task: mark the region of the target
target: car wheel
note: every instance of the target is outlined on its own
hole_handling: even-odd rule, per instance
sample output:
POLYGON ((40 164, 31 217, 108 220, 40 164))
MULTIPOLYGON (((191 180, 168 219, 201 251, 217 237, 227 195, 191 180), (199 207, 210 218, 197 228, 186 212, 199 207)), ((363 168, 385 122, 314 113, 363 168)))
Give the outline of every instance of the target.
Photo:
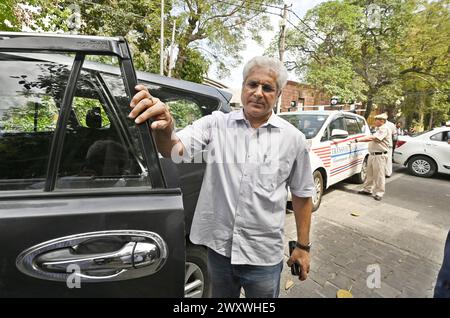
POLYGON ((355 174, 352 178, 352 181, 358 184, 362 184, 365 182, 367 175, 367 169, 368 157, 366 157, 363 162, 362 165, 360 173, 355 174))
POLYGON ((185 281, 184 298, 201 298, 209 296, 209 279, 207 269, 207 251, 205 247, 187 244, 186 256, 185 273, 185 281))
POLYGON ((408 169, 410 173, 416 176, 423 177, 430 177, 434 175, 436 171, 436 165, 433 159, 430 158, 426 156, 415 156, 409 160, 408 163, 408 169))
POLYGON ((314 184, 316 192, 315 196, 312 199, 313 207, 313 211, 315 211, 319 208, 321 201, 323 193, 323 178, 321 173, 318 170, 314 171, 313 176, 314 184))

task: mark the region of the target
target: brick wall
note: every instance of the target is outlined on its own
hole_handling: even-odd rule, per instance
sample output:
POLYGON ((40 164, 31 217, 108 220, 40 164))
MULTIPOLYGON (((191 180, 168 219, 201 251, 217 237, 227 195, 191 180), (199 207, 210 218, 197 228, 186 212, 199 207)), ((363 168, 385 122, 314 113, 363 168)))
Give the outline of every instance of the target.
POLYGON ((288 81, 282 93, 281 104, 281 111, 283 112, 291 110, 300 110, 301 103, 303 103, 303 110, 313 110, 318 109, 313 107, 308 107, 306 106, 321 105, 329 105, 330 101, 330 97, 324 93, 310 85, 302 84, 292 81, 288 81), (291 107, 291 102, 296 102, 297 106, 296 109, 291 107))

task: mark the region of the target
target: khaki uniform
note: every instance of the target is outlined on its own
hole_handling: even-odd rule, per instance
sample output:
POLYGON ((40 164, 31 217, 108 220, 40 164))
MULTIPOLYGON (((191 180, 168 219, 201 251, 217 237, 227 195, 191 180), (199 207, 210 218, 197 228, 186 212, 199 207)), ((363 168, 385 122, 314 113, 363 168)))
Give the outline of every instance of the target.
POLYGON ((363 191, 370 192, 374 195, 383 196, 385 191, 385 171, 389 147, 389 140, 391 137, 391 132, 384 124, 376 129, 374 136, 377 138, 368 143, 369 155, 367 169, 367 178, 363 186, 363 191))
POLYGON ((386 121, 385 125, 390 131, 388 138, 389 142, 389 146, 386 163, 386 168, 385 173, 388 178, 392 175, 393 167, 392 162, 394 143, 394 138, 396 135, 396 125, 389 121, 386 121))

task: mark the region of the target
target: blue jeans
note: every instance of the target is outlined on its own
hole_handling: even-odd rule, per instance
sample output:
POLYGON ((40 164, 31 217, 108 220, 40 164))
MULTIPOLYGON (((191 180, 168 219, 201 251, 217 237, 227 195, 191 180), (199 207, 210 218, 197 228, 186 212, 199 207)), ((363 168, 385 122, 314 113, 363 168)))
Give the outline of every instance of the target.
POLYGON ((231 259, 221 255, 208 248, 208 271, 211 282, 211 296, 214 298, 239 298, 241 286, 244 290, 247 298, 277 298, 279 295, 279 289, 281 273, 283 266, 283 261, 276 265, 268 266, 244 265, 231 265, 231 259))

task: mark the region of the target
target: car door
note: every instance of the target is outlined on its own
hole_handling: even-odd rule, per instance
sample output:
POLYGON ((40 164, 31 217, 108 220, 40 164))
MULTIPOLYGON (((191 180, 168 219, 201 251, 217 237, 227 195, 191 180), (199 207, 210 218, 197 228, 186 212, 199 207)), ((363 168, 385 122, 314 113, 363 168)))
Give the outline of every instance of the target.
POLYGON ((350 143, 347 138, 335 138, 331 136, 333 129, 347 130, 344 116, 339 115, 334 118, 330 123, 328 129, 331 142, 331 154, 330 185, 338 182, 348 177, 349 158, 351 151, 351 147, 350 143))
MULTIPOLYGON (((354 174, 359 173, 361 169, 361 165, 363 162, 365 157, 363 152, 359 148, 359 144, 351 142, 349 145, 350 149, 348 166, 346 172, 347 177, 353 176, 354 174)), ((349 136, 347 137, 351 140, 353 140, 361 136, 362 136, 362 131, 360 126, 357 121, 356 117, 348 115, 346 115, 345 118, 346 125, 349 136)))
POLYGON ((0 34, 0 74, 1 78, 0 135, 0 245, 2 252, 0 271, 0 297, 183 297, 185 252, 184 239, 184 215, 180 188, 167 188, 148 124, 137 126, 125 116, 130 112, 128 106, 136 79, 127 44, 120 39, 25 35, 24 34, 0 34), (85 67, 86 60, 100 60, 99 54, 121 66, 121 94, 110 93, 98 74, 85 67), (49 62, 48 55, 55 57, 49 62), (65 54, 56 54, 54 50, 65 54))
POLYGON ((450 173, 450 142, 449 144, 450 127, 438 133, 432 134, 429 139, 425 141, 425 152, 431 156, 435 159, 438 166, 438 171, 445 173, 450 173))

